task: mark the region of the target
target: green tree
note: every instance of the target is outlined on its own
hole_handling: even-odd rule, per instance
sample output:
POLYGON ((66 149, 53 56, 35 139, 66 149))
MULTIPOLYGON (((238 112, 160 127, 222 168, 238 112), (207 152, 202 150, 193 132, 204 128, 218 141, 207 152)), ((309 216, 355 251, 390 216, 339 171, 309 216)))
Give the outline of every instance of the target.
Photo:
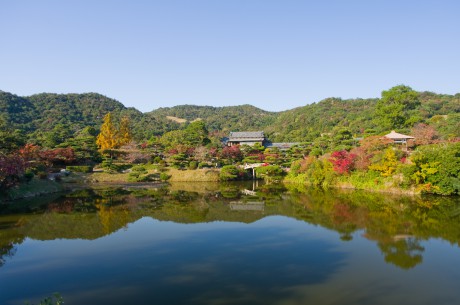
POLYGON ((220 172, 220 180, 222 181, 226 181, 235 180, 239 178, 240 172, 236 166, 232 165, 226 165, 224 166, 223 166, 220 172))
POLYGON ((200 120, 191 123, 186 127, 185 131, 185 135, 184 144, 195 146, 205 145, 209 143, 210 141, 208 137, 208 130, 207 130, 204 122, 200 120))
POLYGON ((0 115, 0 153, 8 153, 21 147, 26 143, 25 137, 22 131, 20 130, 10 128, 4 119, 0 115))
POLYGON ((420 105, 419 94, 410 87, 403 85, 398 85, 386 91, 382 91, 382 98, 377 102, 375 110, 376 123, 381 130, 387 130, 403 128, 412 125, 419 120, 417 115, 411 110, 414 110, 420 105))
POLYGON ((411 160, 415 167, 415 172, 412 177, 417 184, 422 184, 424 188, 423 191, 425 192, 445 195, 460 194, 460 143, 438 144, 420 146, 411 157, 411 160))

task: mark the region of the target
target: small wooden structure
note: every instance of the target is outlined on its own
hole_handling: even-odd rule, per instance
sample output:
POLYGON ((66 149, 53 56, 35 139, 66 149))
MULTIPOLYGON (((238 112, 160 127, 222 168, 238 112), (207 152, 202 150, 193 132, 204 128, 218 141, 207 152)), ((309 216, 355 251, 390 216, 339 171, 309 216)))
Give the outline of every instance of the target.
POLYGON ((392 140, 396 144, 405 144, 406 150, 407 152, 407 142, 410 140, 416 139, 415 138, 411 136, 398 133, 393 130, 390 133, 384 136, 385 137, 392 140))
POLYGON ((231 132, 227 141, 227 146, 241 145, 245 144, 247 145, 252 146, 257 143, 258 143, 263 146, 265 145, 266 139, 263 131, 258 131, 254 132, 231 132))

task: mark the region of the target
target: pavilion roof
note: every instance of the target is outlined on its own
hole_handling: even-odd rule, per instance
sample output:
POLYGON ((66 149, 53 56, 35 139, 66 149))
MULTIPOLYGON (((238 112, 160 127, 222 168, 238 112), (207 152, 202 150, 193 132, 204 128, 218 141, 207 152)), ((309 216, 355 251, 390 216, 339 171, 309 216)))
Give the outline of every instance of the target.
POLYGON ((253 139, 260 140, 264 140, 264 132, 262 131, 258 131, 256 132, 230 132, 230 134, 229 136, 230 140, 243 140, 241 139, 248 140, 253 139))
POLYGON ((398 133, 393 130, 388 134, 384 136, 384 137, 395 140, 400 139, 415 139, 415 138, 411 136, 398 133))

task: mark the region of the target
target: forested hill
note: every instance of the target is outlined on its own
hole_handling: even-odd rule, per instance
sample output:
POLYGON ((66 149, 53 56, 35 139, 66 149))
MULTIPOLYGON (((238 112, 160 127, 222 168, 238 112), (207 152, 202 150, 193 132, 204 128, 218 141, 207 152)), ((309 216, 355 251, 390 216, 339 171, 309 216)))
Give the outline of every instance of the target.
MULTIPOLYGON (((357 136, 368 134, 379 134, 390 131, 376 119, 376 109, 379 99, 351 99, 329 98, 313 104, 278 113, 268 112, 250 105, 222 107, 184 105, 167 108, 160 108, 147 113, 143 113, 133 108, 128 108, 115 100, 96 93, 74 94, 57 94, 45 93, 22 97, 6 92, 0 91, 0 132, 11 134, 15 130, 21 132, 40 144, 46 139, 57 137, 65 138, 74 136, 86 127, 92 127, 98 132, 105 114, 111 111, 116 122, 122 116, 129 116, 135 140, 142 141, 169 131, 184 128, 190 122, 199 119, 203 120, 209 132, 218 131, 224 134, 230 131, 249 131, 264 130, 272 141, 301 142, 313 140, 322 134, 333 134, 345 129, 357 136)), ((408 132, 418 121, 432 125, 445 137, 460 137, 460 94, 452 95, 445 95, 426 92, 417 93, 418 104, 404 114, 408 116, 405 124, 406 130, 400 127, 399 132, 408 132)), ((48 146, 52 145, 52 140, 48 146)))
POLYGON ((22 97, 6 92, 0 91, 0 109, 3 120, 11 127, 22 129, 28 131, 33 131, 37 129, 45 129, 52 128, 59 124, 70 125, 74 128, 89 126, 97 126, 104 114, 110 111, 119 112, 126 109, 122 104, 116 101, 95 93, 79 94, 54 94, 44 93, 35 95, 28 97, 22 97))
POLYGON ((137 138, 148 138, 154 135, 160 135, 167 131, 179 128, 179 124, 175 123, 164 118, 147 116, 134 108, 128 108, 119 102, 115 100, 96 93, 72 94, 63 94, 43 93, 34 95, 27 97, 21 97, 4 91, 0 91, 0 126, 13 130, 17 129, 22 131, 30 136, 39 137, 41 133, 49 132, 55 129, 66 130, 68 134, 73 134, 78 132, 86 127, 94 127, 97 131, 102 124, 104 115, 109 112, 113 113, 116 119, 122 116, 127 116, 131 119, 133 130, 137 138))
MULTIPOLYGON (((328 98, 319 102, 279 113, 274 123, 266 128, 266 132, 273 141, 312 141, 322 134, 334 133, 346 129, 356 136, 360 136, 368 134, 378 134, 389 132, 388 128, 381 124, 375 115, 378 99, 352 99, 328 98)), ((446 136, 460 136, 460 93, 453 95, 445 95, 428 92, 422 92, 418 94, 419 103, 413 110, 409 111, 407 119, 408 123, 406 129, 399 132, 409 132, 411 126, 419 122, 426 123, 432 125, 442 134, 446 136)))
POLYGON ((178 106, 165 108, 160 108, 145 114, 158 119, 168 117, 172 117, 186 120, 189 122, 200 119, 204 121, 209 131, 222 131, 226 132, 233 131, 243 131, 248 130, 253 131, 258 130, 262 130, 274 123, 278 113, 268 112, 250 105, 220 107, 204 106, 182 105, 178 106))
POLYGON ((103 116, 109 112, 113 114, 115 121, 119 121, 119 117, 126 116, 130 118, 131 124, 135 139, 139 141, 148 139, 152 137, 161 135, 165 132, 182 128, 186 125, 167 118, 176 117, 187 123, 197 119, 203 120, 209 131, 219 131, 223 132, 251 130, 262 130, 274 122, 277 114, 268 112, 249 105, 222 107, 184 105, 170 108, 160 108, 148 113, 143 113, 133 108, 128 108, 119 102, 115 100, 96 93, 72 94, 63 94, 43 93, 25 97, 21 97, 8 92, 0 91, 0 127, 9 131, 20 130, 30 138, 38 139, 50 137, 50 133, 54 134, 59 133, 61 137, 71 137, 87 127, 93 127, 97 132, 103 121, 103 116))

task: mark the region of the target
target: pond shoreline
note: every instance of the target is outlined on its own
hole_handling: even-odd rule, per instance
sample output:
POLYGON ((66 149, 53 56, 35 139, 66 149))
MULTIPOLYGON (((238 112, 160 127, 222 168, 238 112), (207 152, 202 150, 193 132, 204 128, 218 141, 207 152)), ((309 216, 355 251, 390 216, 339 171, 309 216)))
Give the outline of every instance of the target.
MULTIPOLYGON (((106 187, 135 188, 158 188, 163 186, 168 183, 166 181, 134 182, 127 181, 127 174, 110 174, 109 173, 72 173, 69 177, 64 177, 59 181, 55 181, 38 179, 34 179, 30 182, 20 184, 9 190, 5 197, 0 197, 0 202, 10 202, 20 199, 36 197, 55 193, 66 192, 70 192, 81 189, 91 188, 98 189, 106 187)), ((201 170, 185 170, 169 169, 167 173, 172 177, 167 181, 174 182, 195 183, 212 182, 219 182, 218 177, 218 170, 213 169, 201 170)), ((330 189, 337 189, 363 191, 396 195, 411 196, 418 196, 422 194, 421 190, 409 189, 403 189, 390 186, 386 186, 379 188, 362 188, 356 187, 351 184, 342 181, 329 186, 330 189)), ((301 187, 314 187, 308 183, 285 178, 282 183, 292 185, 297 185, 301 187)))

